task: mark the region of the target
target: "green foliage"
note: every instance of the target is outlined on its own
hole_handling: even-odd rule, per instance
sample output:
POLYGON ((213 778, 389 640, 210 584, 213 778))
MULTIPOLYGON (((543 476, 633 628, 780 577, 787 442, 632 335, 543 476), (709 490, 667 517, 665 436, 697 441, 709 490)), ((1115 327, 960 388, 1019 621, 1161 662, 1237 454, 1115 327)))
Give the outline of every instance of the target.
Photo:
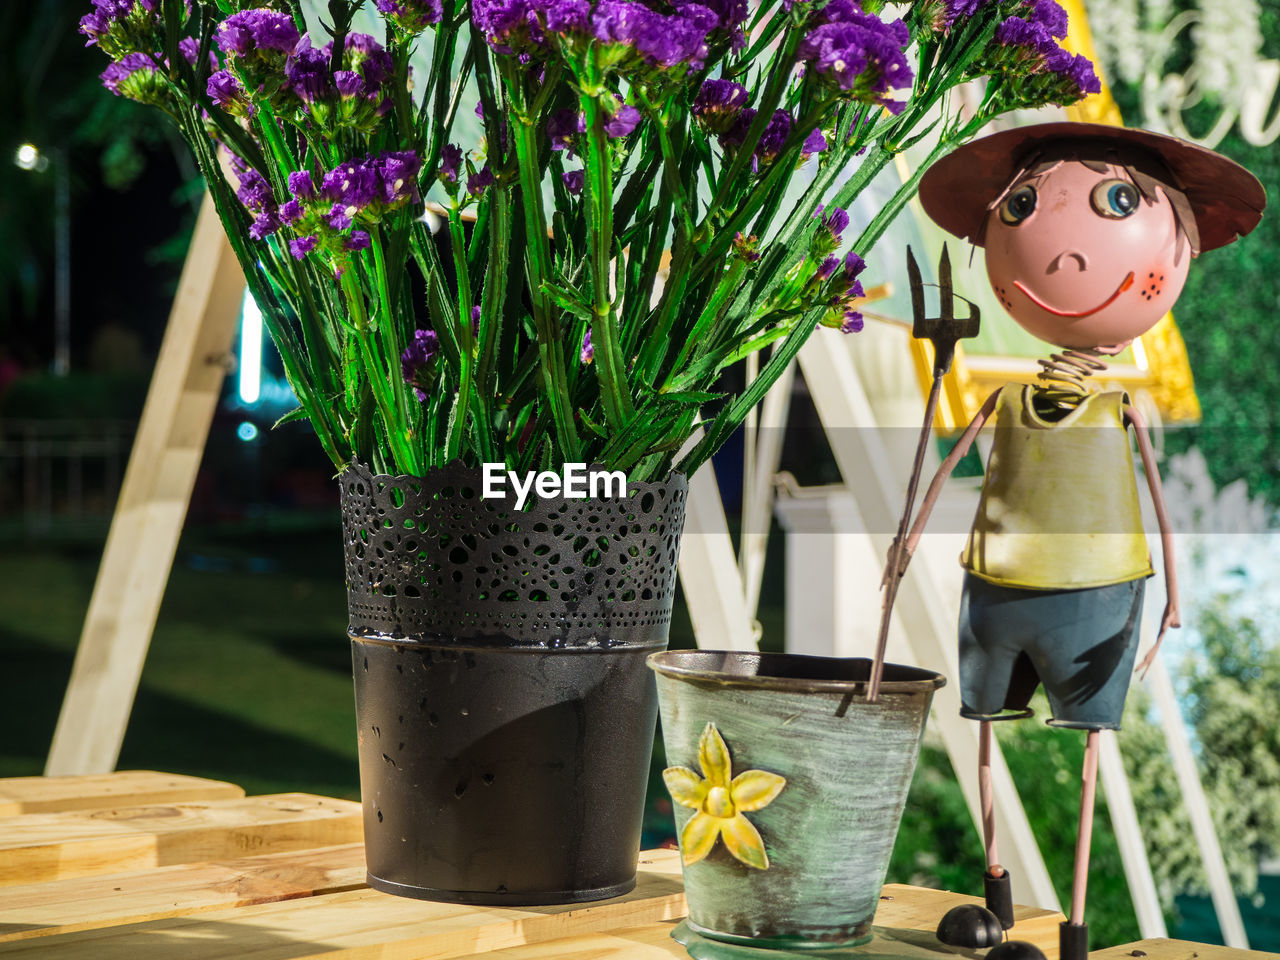
POLYGON ((331 0, 323 24, 335 51, 326 57, 294 42, 306 25, 299 0, 247 15, 287 36, 289 43, 216 30, 240 3, 167 0, 90 27, 98 46, 117 61, 117 89, 169 114, 194 152, 303 411, 335 466, 359 457, 379 471, 414 474, 447 461, 504 462, 516 470, 589 460, 642 479, 696 469, 735 431, 818 325, 854 324, 861 259, 823 262, 846 243, 838 229, 810 217, 820 202, 846 207, 896 155, 928 134, 935 140, 928 158, 852 241, 852 253, 865 254, 912 195, 928 163, 1012 106, 1077 100, 1084 80, 1027 50, 993 41, 997 24, 1010 15, 1034 15, 1018 0, 1002 0, 950 21, 929 3, 911 7, 906 24, 859 21, 879 41, 862 53, 821 60, 804 46, 852 7, 766 1, 750 6, 747 43, 734 43, 739 21, 698 28, 703 39, 686 53, 660 55, 644 43, 667 44, 665 4, 625 14, 650 24, 650 37, 602 40, 633 26, 578 23, 599 12, 447 1, 440 16, 387 20, 382 39, 346 45, 365 0, 331 0), (692 108, 706 78, 740 82, 742 94, 723 127, 692 108), (720 398, 715 386, 728 366, 772 345, 759 377, 738 395, 720 398), (419 220, 421 196, 437 184, 447 197, 448 251, 419 220), (816 131, 826 143, 813 178, 793 209, 783 201, 816 131), (451 141, 459 114, 471 113, 476 94, 484 117, 484 146, 460 151, 451 141), (992 76, 974 116, 962 117, 946 97, 959 81, 992 76), (409 90, 408 64, 424 27, 431 54, 409 90), (707 416, 701 440, 676 462, 702 411, 707 416), (289 175, 305 173, 320 190, 296 187, 289 175), (219 158, 225 151, 238 173, 230 179, 219 158), (566 156, 582 158, 582 169, 567 169, 566 156))
MULTIPOLYGON (((1206 254, 1193 266, 1174 313, 1186 341, 1203 415, 1202 424, 1168 437, 1169 452, 1179 452, 1196 445, 1204 452, 1218 487, 1243 477, 1252 493, 1264 495, 1272 505, 1280 504, 1280 406, 1275 399, 1280 395, 1280 326, 1275 320, 1280 298, 1272 279, 1280 274, 1280 219, 1273 204, 1280 189, 1280 150, 1276 143, 1255 148, 1233 131, 1215 148, 1251 170, 1267 188, 1273 205, 1253 233, 1232 245, 1206 254)), ((1260 4, 1263 56, 1280 58, 1280 6, 1260 4)), ((1222 108, 1220 104, 1206 103, 1188 112, 1188 126, 1193 131, 1206 129, 1222 108)), ((1116 91, 1129 122, 1140 121, 1135 91, 1123 87, 1116 91)))

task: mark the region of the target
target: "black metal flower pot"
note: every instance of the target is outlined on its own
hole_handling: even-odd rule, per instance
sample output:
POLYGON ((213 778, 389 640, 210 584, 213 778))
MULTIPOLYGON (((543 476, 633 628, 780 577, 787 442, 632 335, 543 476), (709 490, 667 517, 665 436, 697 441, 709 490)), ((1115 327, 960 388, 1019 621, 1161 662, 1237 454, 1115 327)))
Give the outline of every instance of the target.
POLYGON ((686 487, 683 476, 661 484, 632 484, 629 497, 606 500, 541 500, 518 512, 509 500, 481 499, 480 472, 453 465, 417 478, 376 476, 355 464, 341 475, 344 531, 368 878, 375 889, 415 898, 483 904, 529 905, 594 900, 623 894, 634 886, 657 703, 646 655, 666 647, 686 487))

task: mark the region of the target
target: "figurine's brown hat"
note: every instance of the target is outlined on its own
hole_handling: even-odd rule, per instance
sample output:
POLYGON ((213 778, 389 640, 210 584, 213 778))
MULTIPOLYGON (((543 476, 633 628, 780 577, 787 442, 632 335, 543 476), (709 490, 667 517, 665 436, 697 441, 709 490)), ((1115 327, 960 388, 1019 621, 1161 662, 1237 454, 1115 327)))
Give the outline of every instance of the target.
POLYGON ((918 195, 927 214, 945 230, 982 246, 983 228, 991 205, 1034 154, 1058 151, 1071 143, 1090 146, 1113 145, 1126 153, 1142 150, 1159 158, 1173 180, 1171 184, 1184 192, 1195 217, 1201 251, 1220 247, 1251 231, 1258 224, 1267 200, 1264 187, 1247 169, 1214 151, 1180 139, 1148 131, 1097 124, 1057 122, 1014 128, 967 143, 935 163, 922 178, 918 195))

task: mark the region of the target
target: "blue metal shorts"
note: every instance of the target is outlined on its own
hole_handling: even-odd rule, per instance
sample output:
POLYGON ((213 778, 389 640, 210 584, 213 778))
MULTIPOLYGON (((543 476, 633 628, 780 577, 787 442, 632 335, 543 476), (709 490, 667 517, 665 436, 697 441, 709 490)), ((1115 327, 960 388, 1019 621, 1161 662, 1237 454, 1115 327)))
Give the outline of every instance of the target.
POLYGON ((1145 578, 1094 588, 1070 590, 1037 590, 998 586, 966 572, 959 621, 961 716, 979 720, 1015 719, 1032 715, 1027 706, 1038 684, 1043 684, 1053 713, 1050 725, 1083 729, 1118 729, 1137 651, 1145 578))

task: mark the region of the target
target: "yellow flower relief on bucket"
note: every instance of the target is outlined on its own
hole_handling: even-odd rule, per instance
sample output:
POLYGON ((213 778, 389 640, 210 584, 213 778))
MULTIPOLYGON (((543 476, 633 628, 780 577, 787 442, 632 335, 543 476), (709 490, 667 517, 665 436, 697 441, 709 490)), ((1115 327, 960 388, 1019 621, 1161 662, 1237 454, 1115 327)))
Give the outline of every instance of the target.
POLYGON ((698 862, 709 854, 718 838, 722 838, 730 854, 749 867, 765 870, 770 866, 761 835, 744 814, 762 809, 774 800, 786 785, 785 777, 759 770, 748 770, 731 779, 731 761, 728 747, 714 724, 709 722, 701 735, 699 746, 699 761, 704 777, 685 767, 672 767, 664 770, 663 778, 675 803, 696 811, 682 830, 680 840, 683 863, 687 866, 698 862))

